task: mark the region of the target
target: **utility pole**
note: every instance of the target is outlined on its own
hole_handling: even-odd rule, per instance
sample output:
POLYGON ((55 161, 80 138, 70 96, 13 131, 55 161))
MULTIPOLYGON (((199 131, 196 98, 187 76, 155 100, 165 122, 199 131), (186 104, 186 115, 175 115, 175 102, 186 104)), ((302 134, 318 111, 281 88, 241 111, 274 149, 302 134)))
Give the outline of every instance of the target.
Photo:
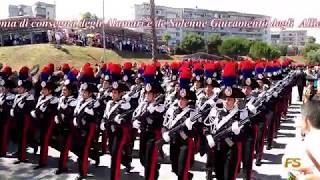
POLYGON ((154 0, 150 0, 150 12, 151 24, 152 40, 152 59, 154 62, 157 58, 157 36, 156 32, 155 17, 155 4, 154 0))
POLYGON ((105 29, 105 0, 103 0, 103 6, 102 4, 103 10, 103 20, 102 29, 103 33, 102 31, 103 35, 103 50, 104 48, 103 53, 104 53, 103 56, 103 61, 105 64, 106 60, 106 44, 105 29))

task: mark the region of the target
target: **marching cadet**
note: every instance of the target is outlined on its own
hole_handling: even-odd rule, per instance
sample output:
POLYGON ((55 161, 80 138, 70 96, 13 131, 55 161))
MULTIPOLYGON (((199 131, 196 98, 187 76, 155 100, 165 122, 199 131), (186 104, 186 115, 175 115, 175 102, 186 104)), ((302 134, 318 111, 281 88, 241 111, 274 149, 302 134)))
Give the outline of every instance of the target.
POLYGON ((210 148, 213 148, 215 173, 218 180, 234 180, 237 178, 241 157, 241 143, 239 139, 238 140, 241 129, 240 121, 244 120, 248 117, 248 113, 246 109, 241 109, 237 105, 236 100, 240 98, 244 98, 245 96, 239 88, 233 87, 236 83, 236 73, 237 65, 233 62, 227 62, 225 65, 222 77, 223 82, 225 86, 219 94, 219 98, 224 100, 221 108, 216 104, 216 108, 212 108, 212 109, 209 115, 204 121, 204 123, 207 127, 205 132, 207 141, 210 148), (231 126, 232 133, 225 136, 217 137, 215 135, 219 132, 224 131, 226 127, 231 126))
MULTIPOLYGON (((141 164, 145 167, 145 180, 154 180, 158 179, 159 175, 160 164, 157 163, 158 153, 158 149, 155 141, 161 140, 161 130, 163 122, 163 117, 165 110, 165 108, 163 103, 164 99, 160 96, 165 93, 159 82, 154 78, 155 72, 152 74, 145 74, 145 78, 146 88, 145 86, 146 93, 145 102, 139 104, 138 108, 135 111, 133 117, 133 128, 141 130, 140 135, 140 142, 139 155, 141 164)), ((147 68, 145 72, 149 72, 147 68)))
POLYGON ((122 98, 125 93, 130 90, 125 84, 117 82, 121 79, 120 73, 121 71, 121 65, 114 65, 111 70, 112 88, 112 98, 107 104, 104 113, 103 119, 100 125, 100 129, 108 132, 109 142, 111 158, 111 167, 110 180, 120 180, 120 167, 122 162, 126 167, 126 172, 130 172, 131 168, 131 163, 130 158, 128 158, 125 150, 125 146, 129 141, 129 129, 132 125, 131 119, 127 117, 130 116, 129 111, 131 107, 129 102, 122 98))
POLYGON ((53 82, 47 81, 49 82, 42 81, 41 84, 42 89, 41 94, 36 105, 35 109, 32 110, 30 114, 35 121, 35 123, 39 124, 40 138, 40 148, 41 146, 40 153, 39 164, 33 169, 39 169, 47 166, 48 156, 49 141, 50 141, 55 124, 54 118, 56 114, 58 104, 59 100, 58 98, 53 96, 52 93, 54 92, 55 86, 53 82))
POLYGON ((56 174, 59 174, 68 172, 67 164, 68 158, 69 150, 71 150, 72 145, 72 141, 75 133, 75 129, 73 123, 73 116, 75 107, 77 104, 77 100, 76 100, 78 92, 76 83, 76 75, 73 71, 69 71, 67 75, 67 79, 64 82, 64 84, 62 90, 62 95, 59 100, 57 115, 55 117, 55 122, 60 130, 61 134, 63 138, 63 144, 61 150, 58 166, 58 171, 57 169, 56 174))
POLYGON ((243 133, 243 137, 241 137, 242 143, 242 161, 243 165, 242 167, 244 179, 250 180, 251 178, 255 147, 258 131, 257 121, 264 121, 263 117, 257 116, 257 107, 253 107, 253 102, 256 100, 258 95, 255 90, 258 88, 258 84, 253 77, 253 73, 255 66, 251 60, 246 60, 241 62, 240 67, 242 78, 240 81, 240 85, 242 88, 242 92, 246 95, 245 100, 239 100, 244 102, 238 102, 243 104, 250 110, 250 114, 256 115, 250 118, 250 122, 245 125, 242 129, 243 133))
POLYGON ((192 131, 194 122, 190 119, 194 114, 194 108, 196 99, 195 92, 191 91, 189 86, 192 75, 191 71, 187 68, 182 69, 180 76, 180 90, 178 106, 170 106, 165 115, 164 124, 164 131, 162 137, 165 142, 170 142, 170 158, 172 165, 172 171, 177 175, 179 180, 183 180, 192 179, 193 174, 189 172, 193 158, 194 152, 194 144, 193 135, 192 131))
POLYGON ((31 119, 30 112, 33 108, 35 104, 35 99, 33 95, 30 91, 31 91, 32 87, 32 82, 30 81, 31 77, 29 75, 29 68, 25 66, 19 70, 19 72, 18 78, 19 78, 17 89, 17 94, 14 100, 14 102, 10 111, 10 114, 16 122, 17 123, 18 141, 18 161, 15 162, 15 164, 18 164, 22 162, 27 162, 26 152, 27 148, 27 144, 28 134, 30 130, 31 126, 31 119))
POLYGON ((128 87, 130 87, 135 83, 133 78, 132 77, 133 73, 134 73, 132 69, 132 63, 130 62, 125 62, 123 65, 123 77, 122 79, 128 87))
POLYGON ((88 66, 83 69, 82 75, 80 79, 82 89, 81 96, 78 100, 74 112, 73 124, 76 128, 75 132, 78 139, 76 140, 77 144, 77 149, 76 147, 78 157, 78 161, 79 175, 78 179, 83 179, 87 176, 88 162, 89 151, 94 137, 97 123, 96 120, 99 115, 99 111, 96 110, 100 107, 100 103, 94 99, 95 95, 98 91, 94 75, 93 69, 89 66, 88 66))
MULTIPOLYGON (((256 143, 256 164, 257 166, 261 166, 261 160, 263 157, 264 152, 265 138, 267 133, 268 125, 268 120, 267 115, 268 111, 266 107, 266 104, 263 104, 259 115, 261 120, 257 121, 258 131, 258 133, 256 143)), ((258 85, 259 85, 258 90, 257 90, 259 94, 264 93, 262 92, 267 91, 270 85, 270 81, 266 78, 263 75, 265 68, 265 63, 263 62, 257 62, 255 68, 255 73, 258 85)))
MULTIPOLYGON (((10 128, 12 125, 12 118, 10 115, 10 110, 12 107, 15 98, 15 94, 13 94, 13 88, 15 88, 15 83, 11 80, 7 78, 11 75, 11 73, 6 75, 5 74, 1 74, 0 83, 0 122, 1 132, 0 157, 5 157, 8 149, 10 128)), ((4 71, 0 72, 3 73, 3 72, 4 71)))
MULTIPOLYGON (((205 73, 205 86, 204 93, 203 93, 198 96, 197 103, 197 108, 200 109, 215 108, 215 104, 218 103, 218 97, 220 90, 220 85, 215 79, 217 71, 215 63, 208 63, 204 65, 205 73)), ((203 134, 203 132, 198 132, 199 135, 201 139, 199 147, 200 155, 206 153, 207 153, 206 171, 207 179, 210 179, 209 180, 213 178, 212 173, 214 168, 213 159, 214 161, 214 156, 213 151, 209 150, 207 150, 207 145, 206 138, 203 134)), ((203 123, 201 123, 201 126, 198 126, 197 130, 203 131, 204 127, 203 123)), ((208 113, 202 116, 207 118, 208 113)))

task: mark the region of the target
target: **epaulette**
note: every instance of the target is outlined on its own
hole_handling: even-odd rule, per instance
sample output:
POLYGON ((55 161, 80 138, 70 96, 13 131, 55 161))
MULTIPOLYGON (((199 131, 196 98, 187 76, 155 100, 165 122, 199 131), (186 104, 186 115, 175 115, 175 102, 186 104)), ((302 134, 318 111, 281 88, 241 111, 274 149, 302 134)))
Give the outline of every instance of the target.
POLYGON ((26 98, 26 100, 30 101, 35 100, 34 96, 31 94, 27 96, 29 97, 26 98))

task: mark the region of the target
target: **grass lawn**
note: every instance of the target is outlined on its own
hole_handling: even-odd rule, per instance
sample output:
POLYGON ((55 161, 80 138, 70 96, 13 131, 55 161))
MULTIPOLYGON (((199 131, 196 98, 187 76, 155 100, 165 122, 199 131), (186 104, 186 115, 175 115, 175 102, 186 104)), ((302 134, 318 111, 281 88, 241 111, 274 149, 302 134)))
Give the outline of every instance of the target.
MULTIPOLYGON (((10 65, 13 69, 19 69, 21 66, 26 65, 30 67, 38 63, 41 67, 44 65, 49 63, 53 63, 57 65, 64 63, 69 63, 73 66, 78 67, 82 65, 87 62, 94 64, 99 63, 103 58, 103 49, 99 48, 90 47, 68 46, 62 46, 62 49, 59 50, 48 44, 39 44, 35 45, 31 45, 8 47, 0 47, 0 61, 1 63, 10 65)), ((143 63, 151 62, 151 54, 139 53, 118 52, 110 50, 106 50, 106 62, 122 63, 129 60, 134 62, 143 63)), ((173 58, 169 56, 167 57, 161 57, 161 59, 172 60, 173 58)))

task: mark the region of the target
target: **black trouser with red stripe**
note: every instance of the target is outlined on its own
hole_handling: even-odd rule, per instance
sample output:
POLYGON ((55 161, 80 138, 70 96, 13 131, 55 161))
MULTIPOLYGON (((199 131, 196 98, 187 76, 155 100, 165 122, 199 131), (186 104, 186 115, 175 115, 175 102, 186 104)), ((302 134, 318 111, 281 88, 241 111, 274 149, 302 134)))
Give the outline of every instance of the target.
POLYGON ((242 143, 242 161, 243 165, 244 179, 248 180, 252 179, 251 178, 253 163, 255 149, 255 145, 258 133, 258 127, 256 124, 252 124, 248 127, 244 129, 246 130, 244 132, 246 136, 243 140, 242 143))
POLYGON ((123 127, 117 127, 114 132, 111 133, 109 137, 110 138, 109 140, 111 156, 111 167, 110 180, 120 180, 120 169, 123 156, 124 148, 126 144, 128 141, 129 128, 127 127, 121 126, 123 127))
POLYGON ((87 127, 84 127, 76 129, 77 136, 78 138, 76 144, 79 146, 77 147, 78 153, 78 163, 79 173, 81 177, 85 177, 87 176, 88 166, 88 159, 90 147, 95 134, 96 127, 96 123, 90 122, 90 123, 85 126, 87 127))
POLYGON ((48 162, 48 154, 49 142, 52 136, 52 132, 55 126, 54 117, 49 117, 49 119, 41 119, 39 120, 40 124, 40 147, 41 145, 40 154, 39 165, 42 166, 46 166, 48 162))
POLYGON ((158 163, 157 162, 158 154, 158 150, 157 145, 154 143, 161 138, 161 130, 159 129, 160 130, 155 130, 147 132, 142 132, 140 135, 140 142, 139 155, 141 164, 144 166, 145 170, 145 179, 148 180, 154 180, 158 179, 159 175, 160 164, 158 163))
POLYGON ((63 146, 60 155, 59 163, 59 167, 57 167, 61 170, 66 170, 68 169, 67 166, 69 151, 71 150, 73 137, 74 135, 75 128, 71 125, 70 126, 69 124, 68 129, 64 129, 62 130, 63 140, 63 146))
POLYGON ((261 119, 257 124, 259 131, 258 129, 258 134, 256 144, 255 150, 256 148, 256 153, 257 157, 256 158, 257 160, 261 160, 263 155, 264 148, 266 135, 268 130, 268 119, 266 114, 264 112, 260 117, 261 119))
POLYGON ((9 118, 5 118, 7 119, 2 119, 0 126, 1 130, 0 133, 1 131, 1 139, 0 143, 1 141, 0 148, 0 157, 5 157, 8 149, 9 139, 9 132, 11 124, 11 122, 9 118))
POLYGON ((18 160, 21 161, 25 161, 27 160, 26 153, 27 147, 28 133, 30 128, 31 122, 31 118, 29 115, 25 115, 21 118, 23 119, 17 119, 17 123, 18 139, 18 160))
POLYGON ((172 169, 174 173, 178 176, 178 180, 187 180, 191 179, 192 175, 189 171, 190 170, 191 162, 192 158, 193 160, 194 150, 194 142, 193 140, 190 136, 188 139, 184 140, 177 140, 177 141, 173 143, 171 141, 170 146, 170 158, 172 165, 172 169))
POLYGON ((227 144, 224 142, 222 142, 215 145, 214 150, 214 155, 215 159, 214 160, 214 164, 216 175, 216 179, 219 180, 234 180, 237 178, 239 166, 240 166, 242 150, 241 146, 241 142, 235 142, 231 147, 227 144))

